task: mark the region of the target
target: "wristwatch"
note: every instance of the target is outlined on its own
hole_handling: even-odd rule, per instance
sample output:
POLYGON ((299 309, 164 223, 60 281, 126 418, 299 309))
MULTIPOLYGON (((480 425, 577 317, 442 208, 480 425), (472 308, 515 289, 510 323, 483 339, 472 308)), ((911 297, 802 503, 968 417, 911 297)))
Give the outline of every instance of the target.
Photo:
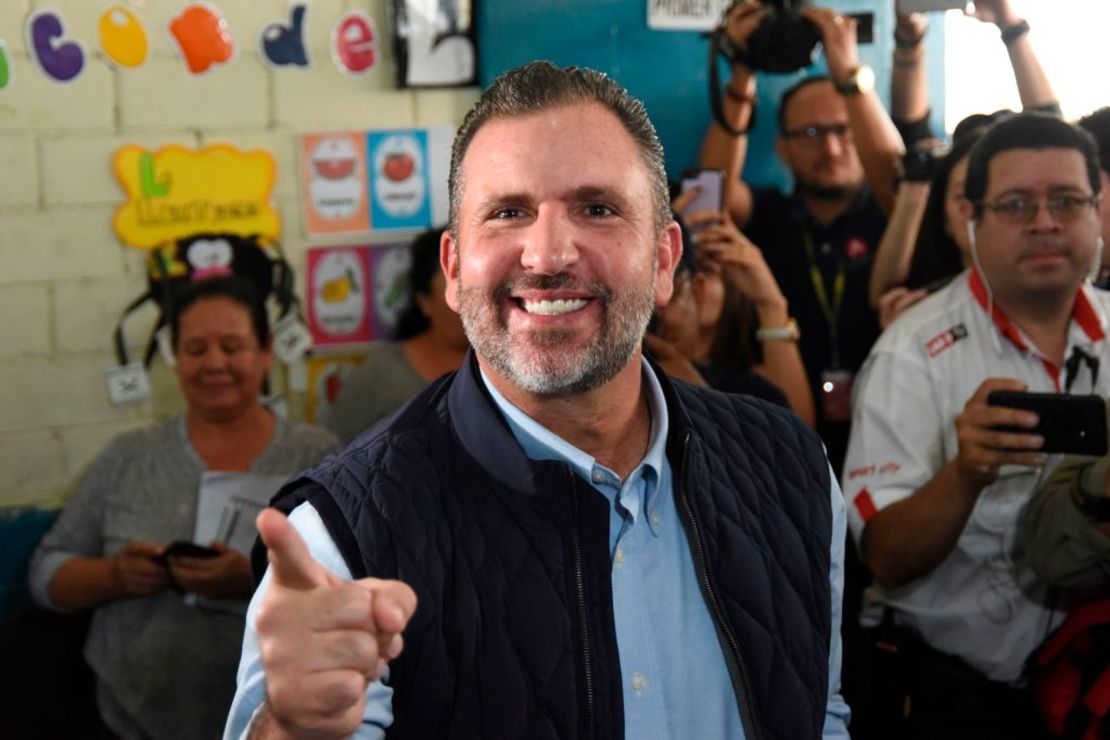
POLYGON ((762 327, 757 330, 756 337, 760 342, 773 341, 786 341, 795 342, 800 339, 800 330, 796 320, 791 317, 784 325, 776 327, 762 327))
POLYGON ((846 80, 832 80, 837 93, 847 96, 857 95, 871 92, 875 85, 875 75, 873 70, 870 66, 863 64, 853 69, 846 80))

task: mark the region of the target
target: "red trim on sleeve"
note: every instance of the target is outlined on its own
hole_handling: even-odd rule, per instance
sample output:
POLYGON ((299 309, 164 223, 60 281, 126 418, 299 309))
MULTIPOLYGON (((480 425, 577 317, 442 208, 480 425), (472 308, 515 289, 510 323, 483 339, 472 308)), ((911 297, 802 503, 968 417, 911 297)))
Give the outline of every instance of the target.
POLYGON ((865 525, 879 512, 867 488, 863 488, 856 496, 853 501, 854 504, 865 525))

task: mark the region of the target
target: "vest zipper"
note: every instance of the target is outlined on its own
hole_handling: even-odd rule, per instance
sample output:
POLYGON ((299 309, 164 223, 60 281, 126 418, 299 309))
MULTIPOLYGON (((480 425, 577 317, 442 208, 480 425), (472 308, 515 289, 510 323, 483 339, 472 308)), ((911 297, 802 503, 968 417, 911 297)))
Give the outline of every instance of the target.
POLYGON ((679 499, 687 520, 696 573, 700 582, 711 615, 732 652, 725 655, 734 686, 740 685, 737 697, 742 723, 745 728, 745 735, 753 740, 767 737, 766 729, 756 711, 754 696, 746 666, 739 644, 731 625, 724 616, 709 576, 702 536, 686 488, 686 471, 692 434, 688 430, 684 438, 681 465, 677 476, 679 499))
POLYGON ((585 674, 584 678, 587 707, 587 737, 596 738, 596 712, 589 629, 587 619, 585 584, 585 578, 581 545, 579 533, 580 513, 579 491, 574 475, 568 468, 567 470, 572 488, 573 524, 571 534, 576 586, 578 599, 578 615, 581 631, 582 655, 585 674))

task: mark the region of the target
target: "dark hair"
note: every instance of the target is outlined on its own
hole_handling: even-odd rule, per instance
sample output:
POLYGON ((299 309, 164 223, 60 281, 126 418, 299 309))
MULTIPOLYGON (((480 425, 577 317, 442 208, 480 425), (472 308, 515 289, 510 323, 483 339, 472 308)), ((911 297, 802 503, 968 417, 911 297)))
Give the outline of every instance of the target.
POLYGON ((440 270, 439 253, 440 241, 444 228, 431 228, 417 236, 410 245, 411 263, 407 278, 409 293, 409 302, 399 319, 393 338, 398 341, 404 340, 423 334, 430 326, 428 318, 421 309, 416 299, 418 294, 427 296, 431 294, 431 280, 440 270))
POLYGON ((947 229, 946 197, 952 170, 970 151, 974 145, 983 135, 990 122, 989 116, 977 114, 964 119, 958 127, 959 135, 954 134, 952 146, 947 155, 939 162, 930 182, 930 190, 915 244, 906 286, 912 288, 923 287, 940 279, 958 274, 963 270, 962 256, 958 245, 947 229), (978 126, 964 126, 972 118, 978 119, 978 126))
POLYGON ((1017 114, 994 123, 971 149, 964 195, 974 204, 976 217, 981 215, 983 199, 987 190, 989 164, 997 154, 1007 151, 1020 149, 1037 150, 1056 148, 1074 149, 1083 155, 1091 188, 1096 195, 1101 189, 1097 146, 1090 134, 1051 115, 1037 112, 1017 114))
POLYGON ((752 347, 752 327, 756 325, 753 305, 744 292, 730 280, 725 273, 721 277, 724 288, 723 306, 709 354, 709 363, 741 372, 749 372, 754 362, 752 347))
POLYGON ((790 103, 796 95, 809 86, 820 83, 825 82, 831 83, 831 78, 826 75, 815 75, 804 78, 788 89, 781 95, 777 113, 778 127, 780 133, 786 133, 785 122, 786 112, 790 103))
POLYGON ((1080 119, 1077 124, 1081 129, 1089 133, 1095 140, 1099 150, 1099 161, 1102 170, 1110 176, 1110 106, 1106 106, 1080 119))
POLYGON ((461 165, 472 139, 481 127, 491 119, 521 117, 553 108, 588 103, 600 104, 616 116, 637 145, 646 168, 652 188, 657 229, 661 229, 671 216, 662 146, 641 101, 634 98, 621 86, 605 74, 582 67, 558 67, 546 61, 534 61, 504 72, 494 80, 467 114, 458 130, 453 144, 448 184, 449 194, 449 230, 457 236, 459 203, 461 199, 462 177, 461 165))
POLYGON ((253 332, 261 348, 269 347, 270 331, 269 322, 265 306, 255 285, 247 278, 232 275, 207 278, 190 284, 174 297, 174 307, 169 319, 173 347, 176 349, 180 333, 180 318, 189 307, 201 300, 217 298, 226 298, 242 306, 250 317, 253 332))

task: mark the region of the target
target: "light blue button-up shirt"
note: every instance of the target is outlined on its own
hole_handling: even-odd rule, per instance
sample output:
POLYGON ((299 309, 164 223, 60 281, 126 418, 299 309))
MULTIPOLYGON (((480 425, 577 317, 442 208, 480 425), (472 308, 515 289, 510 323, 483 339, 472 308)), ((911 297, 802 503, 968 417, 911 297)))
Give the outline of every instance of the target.
MULTIPOLYGON (((643 460, 624 481, 585 452, 559 438, 505 399, 483 374, 483 381, 523 450, 532 460, 561 460, 609 501, 610 509, 610 543, 613 608, 622 675, 626 738, 745 738, 737 700, 711 616, 700 591, 690 548, 675 505, 671 465, 664 454, 669 420, 661 386, 645 362, 643 378, 652 420, 648 451, 643 460)), ((840 492, 830 472, 833 519, 831 554, 832 635, 829 660, 830 684, 823 738, 847 738, 848 708, 839 694, 841 655, 840 631, 846 516, 840 492)), ((245 733, 254 712, 264 699, 264 683, 252 618, 266 586, 265 578, 249 609, 238 690, 224 738, 236 738, 245 733)), ((290 518, 300 531, 314 556, 343 579, 351 575, 316 511, 306 502, 290 518)), ((381 738, 392 720, 390 688, 379 682, 369 688, 365 723, 356 738, 381 738)))

